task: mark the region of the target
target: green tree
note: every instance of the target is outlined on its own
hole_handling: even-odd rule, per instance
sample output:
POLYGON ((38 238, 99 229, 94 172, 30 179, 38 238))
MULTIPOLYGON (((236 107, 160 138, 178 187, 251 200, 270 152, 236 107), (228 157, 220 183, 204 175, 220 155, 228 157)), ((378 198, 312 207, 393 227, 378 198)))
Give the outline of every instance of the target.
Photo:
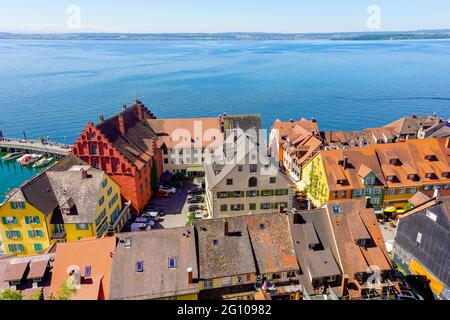
POLYGON ((22 300, 23 298, 22 292, 21 291, 11 290, 9 287, 2 292, 0 294, 0 300, 22 300))
POLYGON ((26 296, 23 297, 23 300, 42 300, 42 291, 39 291, 35 293, 30 295, 26 296))
POLYGON ((196 215, 196 214, 192 212, 188 214, 187 217, 187 221, 186 225, 187 227, 192 226, 193 223, 196 215))
POLYGON ((65 282, 63 285, 61 285, 57 295, 53 296, 52 299, 53 300, 71 300, 76 293, 77 293, 77 289, 73 288, 69 288, 65 282))

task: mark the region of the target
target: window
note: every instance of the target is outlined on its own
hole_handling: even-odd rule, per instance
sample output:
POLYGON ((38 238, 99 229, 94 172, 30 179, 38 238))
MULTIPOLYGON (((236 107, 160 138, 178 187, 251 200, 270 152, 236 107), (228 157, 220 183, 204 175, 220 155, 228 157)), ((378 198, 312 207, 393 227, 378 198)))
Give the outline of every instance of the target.
POLYGON ((334 206, 332 206, 333 215, 334 214, 339 214, 341 213, 341 209, 340 206, 336 205, 334 206))
POLYGON ((257 187, 258 183, 258 181, 256 177, 253 177, 249 179, 249 187, 257 187))
POLYGON ((25 202, 21 202, 21 201, 16 202, 12 201, 14 202, 10 202, 11 209, 16 210, 21 209, 25 209, 25 202))
POLYGON ((43 233, 42 230, 29 230, 28 233, 29 238, 41 238, 43 237, 43 233))
POLYGON ((420 244, 422 239, 422 234, 419 232, 417 235, 416 242, 420 244))
POLYGON ((238 166, 238 171, 241 172, 243 171, 243 166, 241 165, 238 166))
POLYGON ((282 196, 287 195, 289 194, 289 190, 287 189, 277 189, 279 190, 275 190, 275 195, 278 196, 282 196))
POLYGON ((429 218, 435 222, 437 221, 437 215, 433 213, 429 210, 427 210, 426 215, 429 218))
POLYGON ((233 195, 234 198, 239 198, 244 197, 245 193, 241 191, 235 191, 233 195))
POLYGON ((244 209, 244 205, 242 204, 238 204, 236 205, 231 205, 231 211, 243 211, 244 209))
POLYGON ((339 193, 340 192, 337 191, 333 192, 333 197, 334 199, 338 199, 339 197, 339 193))
POLYGON ((203 283, 203 289, 209 289, 213 288, 213 281, 211 280, 204 280, 203 283))
POLYGON ((226 192, 218 192, 217 195, 217 197, 223 199, 223 198, 227 198, 228 197, 228 193, 226 192))
POLYGON ((357 196, 361 196, 362 194, 362 190, 360 189, 356 189, 355 192, 356 197, 357 196))
POLYGON ((249 205, 249 209, 252 211, 256 210, 256 204, 253 203, 249 205))
POLYGON ((102 186, 103 188, 106 187, 107 183, 108 185, 108 180, 106 179, 105 178, 102 182, 102 186))
POLYGON ((386 194, 390 196, 390 195, 394 195, 395 191, 396 190, 390 189, 388 190, 387 190, 386 194))
POLYGON ((233 185, 233 179, 227 179, 226 183, 228 184, 226 185, 233 185))
POLYGON ((109 202, 109 208, 113 208, 112 207, 118 199, 119 197, 120 196, 116 193, 113 197, 109 202))
POLYGON ((85 266, 84 271, 84 277, 88 278, 91 277, 92 271, 92 267, 90 266, 85 266))
POLYGON ((177 261, 176 257, 172 257, 170 258, 169 259, 169 269, 175 269, 177 266, 177 261))
POLYGON ((256 173, 258 168, 256 164, 251 164, 250 167, 250 172, 252 173, 256 173))
POLYGON ((92 155, 96 155, 97 153, 97 149, 96 145, 92 144, 90 147, 90 154, 92 155))
POLYGON ((414 187, 406 189, 406 193, 409 194, 415 194, 417 191, 418 190, 414 187))
POLYGON ((276 177, 270 177, 270 184, 275 184, 276 182, 276 177))
POLYGON ((137 262, 136 265, 136 272, 138 273, 142 273, 144 270, 144 264, 142 260, 141 260, 137 262))
POLYGON ((107 190, 107 195, 110 196, 113 190, 112 191, 112 187, 108 187, 110 188, 107 190))
POLYGON ((374 195, 380 195, 381 193, 381 188, 374 188, 374 195))
POLYGON ((102 206, 103 205, 105 200, 104 197, 103 195, 99 200, 98 204, 99 202, 99 206, 102 206))
POLYGON ((24 246, 21 244, 11 244, 7 246, 9 247, 8 248, 10 252, 24 252, 24 246))
POLYGON ((378 206, 380 202, 380 199, 378 198, 373 198, 372 201, 373 205, 378 206))
POLYGON ((375 177, 367 177, 366 180, 366 185, 371 185, 375 184, 375 177))
POLYGON ((228 206, 226 205, 221 205, 221 212, 226 212, 228 210, 228 206))
POLYGON ((247 191, 247 197, 255 197, 259 196, 259 191, 257 190, 249 190, 251 191, 247 191))
POLYGON ((96 226, 99 226, 101 222, 102 222, 106 215, 106 209, 103 209, 102 211, 96 219, 96 226))
POLYGON ((262 205, 261 203, 261 208, 262 210, 266 210, 271 209, 271 204, 269 203, 263 203, 262 205))
POLYGON ((38 216, 28 217, 26 215, 25 220, 26 224, 31 224, 36 225, 40 224, 40 218, 38 216))
POLYGON ((168 164, 169 163, 169 159, 168 158, 164 158, 164 164, 168 164))
POLYGON ((434 186, 426 185, 428 186, 424 186, 423 189, 425 191, 429 191, 434 189, 434 186))
POLYGON ((76 230, 84 231, 85 230, 89 230, 89 224, 76 224, 76 230))
POLYGON ((347 196, 347 191, 342 191, 342 198, 346 198, 347 196))
POLYGON ((21 235, 20 231, 6 231, 6 237, 9 239, 18 239, 22 236, 21 235))
POLYGON ((370 195, 372 193, 372 189, 370 188, 366 188, 364 191, 364 195, 370 195))
POLYGON ((225 277, 227 278, 222 278, 222 286, 231 286, 232 284, 232 278, 230 277, 225 277))
POLYGON ((42 244, 37 244, 39 243, 35 244, 34 245, 34 249, 36 253, 39 253, 43 251, 43 247, 42 244))
POLYGON ((2 223, 5 225, 14 225, 18 224, 17 219, 16 217, 2 217, 2 223))
POLYGON ((261 196, 271 196, 272 194, 272 190, 262 190, 261 192, 261 196))

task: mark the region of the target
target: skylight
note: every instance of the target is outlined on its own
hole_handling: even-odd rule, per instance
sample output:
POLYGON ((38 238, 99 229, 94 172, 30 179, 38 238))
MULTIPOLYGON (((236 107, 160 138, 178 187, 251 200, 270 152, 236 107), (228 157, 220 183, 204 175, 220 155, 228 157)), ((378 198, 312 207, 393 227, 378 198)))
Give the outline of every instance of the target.
POLYGON ((175 257, 171 257, 170 259, 169 257, 169 269, 175 269, 177 266, 177 259, 175 257))
POLYGON ((143 261, 138 261, 136 264, 136 272, 140 273, 143 272, 144 266, 143 261))
POLYGON ((336 205, 334 206, 332 206, 333 213, 335 214, 339 214, 341 213, 341 209, 340 206, 336 205))

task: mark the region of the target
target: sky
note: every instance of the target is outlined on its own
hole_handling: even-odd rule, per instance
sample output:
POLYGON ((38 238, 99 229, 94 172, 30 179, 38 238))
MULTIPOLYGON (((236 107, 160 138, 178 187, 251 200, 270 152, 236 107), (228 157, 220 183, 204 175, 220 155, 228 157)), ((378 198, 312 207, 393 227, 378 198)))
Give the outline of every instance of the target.
POLYGON ((277 32, 290 33, 368 31, 394 31, 428 29, 450 29, 450 0, 269 0, 130 0, 126 1, 96 0, 35 0, 0 0, 0 32, 46 33, 63 32, 113 32, 136 33, 203 32, 277 32))

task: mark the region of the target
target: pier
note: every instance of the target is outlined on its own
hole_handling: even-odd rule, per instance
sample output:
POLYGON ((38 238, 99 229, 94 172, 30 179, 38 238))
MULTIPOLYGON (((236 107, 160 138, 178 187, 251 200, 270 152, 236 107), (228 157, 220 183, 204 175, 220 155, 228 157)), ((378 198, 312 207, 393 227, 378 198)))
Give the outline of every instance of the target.
POLYGON ((11 139, 4 138, 0 140, 0 151, 5 152, 16 152, 33 153, 46 154, 53 157, 61 158, 69 154, 72 148, 68 145, 53 143, 44 143, 40 141, 27 140, 11 139))

